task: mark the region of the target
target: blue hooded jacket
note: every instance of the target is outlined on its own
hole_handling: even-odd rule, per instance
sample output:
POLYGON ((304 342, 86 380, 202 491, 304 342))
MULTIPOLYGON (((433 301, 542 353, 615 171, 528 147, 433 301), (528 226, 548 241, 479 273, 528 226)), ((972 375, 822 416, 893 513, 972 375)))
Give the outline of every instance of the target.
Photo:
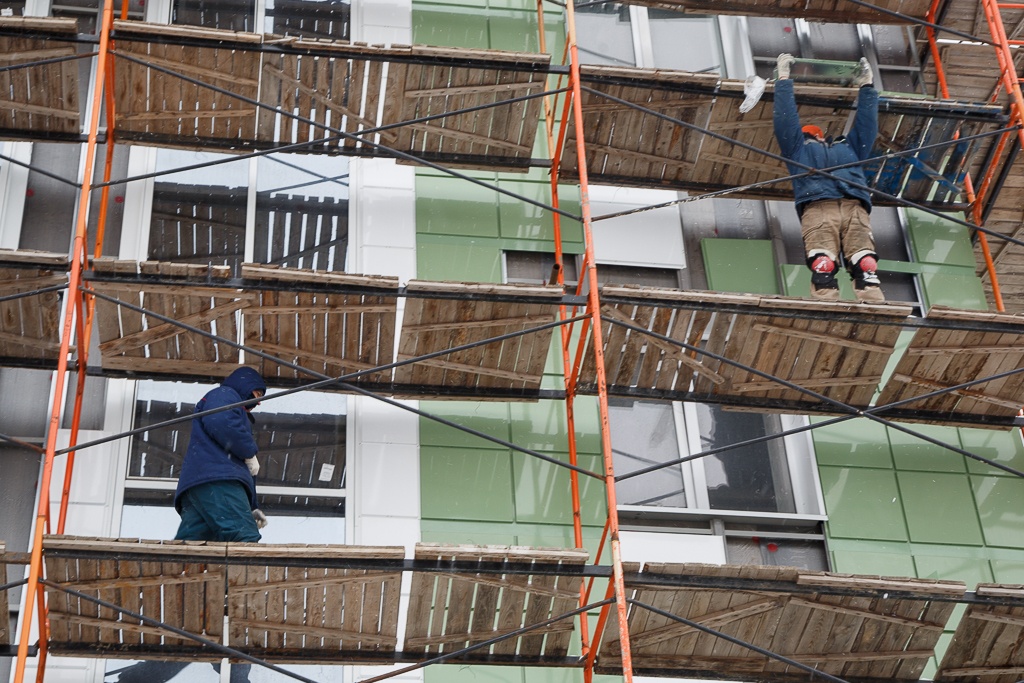
MULTIPOLYGON (((878 133, 878 91, 870 86, 864 86, 859 89, 857 106, 853 124, 847 136, 823 142, 803 134, 791 79, 781 79, 775 82, 773 115, 775 135, 783 156, 806 166, 823 169, 864 160, 871 157, 874 143, 878 133)), ((804 206, 811 202, 829 199, 854 198, 860 200, 869 212, 871 208, 871 195, 867 190, 850 185, 847 181, 866 186, 866 179, 863 167, 858 165, 830 171, 838 180, 818 174, 809 175, 792 181, 795 202, 798 214, 802 214, 804 206)), ((790 174, 806 173, 806 168, 786 162, 790 174)))
MULTIPOLYGON (((256 455, 258 450, 252 429, 255 419, 242 406, 193 419, 190 440, 178 481, 174 502, 177 512, 181 512, 181 496, 188 489, 208 482, 237 480, 247 488, 252 510, 257 507, 254 481, 243 461, 256 455)), ((241 367, 232 372, 220 386, 209 391, 195 406, 195 412, 201 412, 252 398, 254 390, 266 391, 266 384, 257 371, 249 367, 241 367)))

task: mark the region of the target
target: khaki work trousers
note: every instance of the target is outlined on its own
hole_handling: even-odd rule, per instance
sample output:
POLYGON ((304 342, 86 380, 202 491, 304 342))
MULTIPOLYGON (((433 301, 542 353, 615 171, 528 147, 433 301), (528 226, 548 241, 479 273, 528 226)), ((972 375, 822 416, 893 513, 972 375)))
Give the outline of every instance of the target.
POLYGON ((842 199, 840 200, 823 200, 810 203, 804 209, 801 219, 802 232, 805 248, 808 259, 823 253, 837 262, 840 252, 844 255, 847 267, 850 267, 868 253, 876 253, 870 225, 870 215, 858 199, 842 199))

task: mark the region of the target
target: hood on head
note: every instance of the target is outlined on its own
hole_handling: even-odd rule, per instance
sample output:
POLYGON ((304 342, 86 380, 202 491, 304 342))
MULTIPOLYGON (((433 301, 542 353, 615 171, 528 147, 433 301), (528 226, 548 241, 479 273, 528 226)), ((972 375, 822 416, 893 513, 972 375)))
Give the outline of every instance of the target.
POLYGON ((260 390, 266 393, 266 385, 263 379, 257 371, 251 367, 243 366, 233 371, 222 383, 222 385, 233 389, 240 395, 242 399, 248 399, 252 397, 254 391, 260 390))

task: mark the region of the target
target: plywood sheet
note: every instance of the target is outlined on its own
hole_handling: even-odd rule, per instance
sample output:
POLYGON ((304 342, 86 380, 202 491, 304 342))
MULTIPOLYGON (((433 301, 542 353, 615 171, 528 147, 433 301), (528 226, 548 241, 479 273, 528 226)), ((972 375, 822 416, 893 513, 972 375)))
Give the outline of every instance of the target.
POLYGON ((1016 601, 1018 605, 972 603, 967 606, 934 678, 937 683, 1015 683, 1024 675, 1024 655, 1020 646, 1024 639, 1024 585, 979 584, 975 592, 979 598, 1016 601))
POLYGON ((475 283, 434 283, 419 281, 409 283, 398 357, 399 361, 437 353, 437 356, 399 367, 395 375, 396 384, 415 387, 431 386, 470 389, 536 390, 540 384, 552 334, 551 328, 451 353, 439 353, 446 350, 516 332, 527 331, 556 319, 562 288, 521 285, 495 285, 475 283))
POLYGON ((548 573, 544 568, 559 568, 567 573, 586 564, 589 554, 584 550, 573 550, 480 546, 447 546, 418 543, 415 556, 416 560, 453 561, 468 563, 511 563, 508 574, 474 573, 470 570, 448 573, 418 572, 414 575, 404 649, 421 657, 448 653, 495 639, 500 639, 452 661, 508 657, 516 655, 519 662, 542 663, 545 658, 561 659, 566 655, 575 618, 556 619, 578 606, 580 578, 548 573), (512 635, 515 631, 554 619, 552 623, 524 634, 512 635), (536 574, 527 570, 530 565, 536 566, 536 574))
MULTIPOLYGON (((802 681, 808 679, 808 673, 696 627, 694 623, 848 680, 918 680, 954 608, 954 600, 964 595, 966 586, 960 582, 828 574, 783 567, 701 565, 648 563, 637 579, 626 582, 634 601, 629 614, 630 649, 636 674, 742 680, 802 681), (644 584, 645 577, 668 576, 695 579, 691 588, 644 584), (834 595, 836 587, 860 591, 858 596, 834 595), (663 613, 686 619, 688 624, 669 617, 663 613)), ((597 663, 599 672, 615 673, 621 670, 618 630, 605 630, 597 663)))
MULTIPOLYGON (((878 11, 846 0, 728 0, 715 3, 714 10, 715 14, 737 14, 747 16, 773 16, 799 18, 813 20, 826 20, 836 23, 862 23, 866 24, 911 23, 913 19, 923 20, 931 4, 930 0, 877 0, 871 4, 889 12, 878 11), (901 18, 890 13, 907 15, 901 18)), ((706 0, 630 0, 630 4, 643 5, 655 8, 707 14, 709 9, 706 0)))

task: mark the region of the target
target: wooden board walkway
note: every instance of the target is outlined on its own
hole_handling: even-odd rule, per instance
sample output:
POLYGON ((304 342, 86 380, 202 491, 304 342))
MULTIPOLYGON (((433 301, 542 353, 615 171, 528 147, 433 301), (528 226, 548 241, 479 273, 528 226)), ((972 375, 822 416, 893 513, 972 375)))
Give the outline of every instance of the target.
MULTIPOLYGON (((880 402, 887 403, 914 398, 972 382, 979 378, 992 377, 1024 368, 1024 329, 1015 329, 1022 321, 1020 316, 1014 315, 933 308, 929 313, 931 319, 965 322, 1007 323, 1013 327, 1004 331, 925 329, 918 330, 882 393, 880 402)), ((966 413, 999 417, 1011 417, 1018 414, 1020 400, 1024 393, 1024 372, 1019 372, 986 382, 973 384, 918 401, 919 408, 938 414, 966 413)))
MULTIPOLYGON (((760 150, 780 155, 772 127, 772 83, 756 106, 744 115, 738 111, 743 98, 743 81, 723 79, 714 74, 589 65, 582 68, 584 124, 588 174, 591 182, 613 185, 656 187, 702 192, 735 189, 729 196, 765 199, 792 199, 790 182, 769 182, 790 175, 781 161, 762 154, 760 150), (683 121, 684 126, 661 117, 683 121)), ((885 96, 880 100, 878 155, 909 149, 993 130, 1002 126, 1001 106, 885 96)), ((975 159, 982 146, 973 143, 962 149, 930 149, 887 161, 870 171, 870 186, 911 201, 949 208, 966 200, 944 180, 937 180, 929 169, 937 169, 955 182, 975 159)), ((842 135, 851 116, 857 89, 797 84, 795 89, 802 123, 819 125, 829 135, 842 135)), ((562 168, 564 178, 578 178, 575 123, 570 123, 562 168)), ((876 195, 875 204, 893 203, 876 195)))
MULTIPOLYGON (((781 406, 821 404, 818 398, 765 377, 771 375, 848 405, 867 406, 881 381, 883 369, 892 354, 903 323, 912 309, 905 305, 815 301, 704 292, 606 286, 602 290, 603 337, 607 379, 611 393, 642 398, 734 399, 739 404, 745 402, 781 406), (690 345, 689 350, 667 341, 665 337, 690 345), (621 322, 654 334, 627 328, 621 322)), ((588 354, 579 376, 581 391, 596 391, 596 370, 592 354, 588 354)))
MULTIPOLYGON (((401 361, 511 333, 528 330, 556 319, 563 292, 559 287, 473 283, 437 283, 413 281, 405 288, 408 294, 397 361, 401 361), (458 298, 437 298, 441 295, 453 295, 458 298), (493 297, 489 302, 476 297, 493 297)), ((553 328, 524 335, 399 367, 395 374, 396 385, 460 389, 503 390, 513 397, 517 391, 527 396, 539 389, 550 346, 553 328)), ((422 398, 428 398, 437 393, 427 389, 422 398)))
MULTIPOLYGON (((717 0, 713 8, 715 14, 735 14, 747 16, 773 16, 825 20, 835 23, 855 23, 872 24, 911 23, 908 19, 843 0, 717 0)), ((932 0, 873 0, 873 6, 924 21, 932 0)), ((706 0, 629 0, 629 4, 642 5, 655 8, 702 14, 707 14, 709 9, 706 0)))
MULTIPOLYGON (((216 661, 219 653, 161 626, 160 622, 275 663, 377 663, 419 662, 447 654, 449 663, 583 667, 578 639, 573 638, 577 617, 565 616, 578 606, 580 581, 607 576, 607 567, 589 566, 587 550, 417 544, 411 559, 401 547, 274 545, 51 536, 43 540, 51 653, 84 657, 216 661), (403 573, 411 574, 408 599, 398 597, 403 573), (100 606, 83 595, 108 602, 100 606)), ((969 597, 963 582, 826 573, 785 567, 650 563, 624 566, 630 609, 628 622, 634 671, 639 675, 796 683, 809 673, 701 629, 710 629, 850 681, 918 681, 959 601, 969 603, 935 681, 1010 683, 1023 667, 1016 648, 1024 623, 1024 588, 985 584, 969 597)), ((597 672, 621 674, 619 636, 613 620, 599 637, 597 672)))
POLYGON ((389 156, 376 145, 383 145, 440 163, 525 171, 531 157, 541 105, 541 98, 504 103, 522 96, 544 92, 550 56, 540 54, 415 46, 394 47, 238 33, 229 31, 117 21, 114 28, 116 43, 116 124, 119 141, 227 152, 305 143, 310 144, 294 151, 389 156), (461 114, 439 116, 458 109, 496 105, 461 114), (206 82, 222 90, 203 87, 206 82))
MULTIPOLYGON (((960 582, 839 575, 780 567, 648 563, 637 581, 625 584, 634 600, 842 678, 856 681, 883 680, 918 681, 956 604, 950 601, 964 596, 966 585, 960 582), (878 592, 875 597, 834 595, 829 593, 692 587, 644 586, 641 581, 646 576, 728 577, 764 583, 783 582, 806 589, 843 587, 878 592), (887 589, 894 597, 884 597, 887 589)), ((629 634, 635 674, 642 675, 772 681, 784 683, 809 680, 806 672, 635 604, 630 609, 629 634)), ((619 634, 613 629, 605 631, 596 670, 603 673, 621 673, 619 634)))
MULTIPOLYGON (((292 387, 339 376, 363 389, 401 398, 466 398, 504 401, 562 397, 561 390, 541 386, 554 328, 538 329, 557 320, 559 306, 577 301, 551 286, 413 281, 402 287, 396 278, 243 264, 236 267, 125 261, 101 257, 92 261, 84 282, 95 293, 100 360, 93 359, 93 372, 106 376, 194 381, 226 376, 241 363, 255 367, 273 386, 292 387), (404 318, 398 322, 398 299, 405 300, 404 318)), ((1014 426, 1024 386, 1024 352, 1019 351, 1024 325, 1020 316, 936 308, 920 319, 908 303, 821 302, 798 298, 608 285, 602 288, 603 348, 610 395, 643 400, 699 401, 762 411, 840 415, 871 406, 878 389, 884 390, 875 405, 906 401, 881 415, 893 419, 999 428, 1014 426), (902 331, 916 329, 914 340, 889 379, 882 376, 902 331), (937 398, 925 395, 967 382, 973 384, 937 398)), ((0 363, 14 367, 55 367, 59 346, 56 292, 1 302, 0 363), (46 298, 47 305, 31 304, 33 298, 46 298)), ((41 285, 66 283, 65 256, 0 251, 0 291, 21 292, 41 285)), ((576 386, 578 393, 596 393, 597 383, 590 334, 576 386)))
MULTIPOLYGON (((1021 650, 1020 644, 1024 638, 1024 606, 970 604, 965 611, 942 660, 934 679, 938 683, 1017 683, 1024 674, 1024 654, 1021 650)), ((976 590, 978 597, 999 598, 1012 597, 1018 599, 1024 598, 1024 586, 1016 585, 979 584, 976 590)))
POLYGON ((0 250, 0 357, 8 362, 45 365, 57 357, 60 349, 60 335, 61 291, 50 291, 28 295, 38 290, 67 284, 68 257, 59 255, 39 252, 0 250))
MULTIPOLYGON (((10 609, 9 590, 0 590, 0 649, 4 649, 12 643, 12 635, 10 625, 10 609)), ((5 584, 7 581, 7 563, 0 561, 0 577, 5 584)), ((0 560, 4 557, 6 551, 4 542, 0 540, 0 560)))
POLYGON ((0 21, 0 95, 0 139, 78 140, 83 125, 79 102, 79 61, 75 59, 77 27, 75 19, 54 19, 19 17, 2 17, 0 21))

